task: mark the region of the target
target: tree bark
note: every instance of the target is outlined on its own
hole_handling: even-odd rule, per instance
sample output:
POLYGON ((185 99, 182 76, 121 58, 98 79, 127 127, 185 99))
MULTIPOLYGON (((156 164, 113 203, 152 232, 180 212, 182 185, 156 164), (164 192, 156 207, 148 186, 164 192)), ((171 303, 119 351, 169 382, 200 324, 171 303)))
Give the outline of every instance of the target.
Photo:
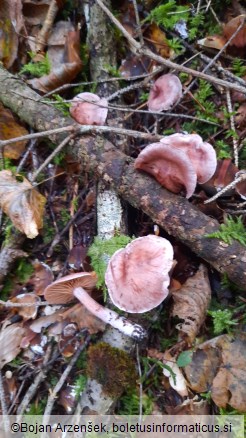
MULTIPOLYGON (((150 216, 153 220, 170 234, 177 238, 185 244, 200 257, 207 261, 221 273, 226 273, 231 280, 242 289, 246 291, 246 250, 242 245, 235 241, 230 245, 218 239, 207 238, 206 234, 217 231, 219 225, 217 221, 208 217, 195 207, 186 199, 168 192, 149 176, 134 170, 133 160, 115 148, 113 144, 101 137, 90 135, 76 138, 70 142, 69 151, 80 160, 86 170, 91 170, 98 178, 102 178, 106 183, 110 183, 124 199, 136 208, 140 209, 150 216)), ((15 112, 19 117, 33 128, 39 131, 66 126, 73 123, 69 117, 65 118, 58 111, 48 104, 40 102, 40 96, 32 90, 22 81, 0 67, 0 101, 15 112)), ((67 134, 62 133, 50 136, 53 142, 60 143, 67 134)))

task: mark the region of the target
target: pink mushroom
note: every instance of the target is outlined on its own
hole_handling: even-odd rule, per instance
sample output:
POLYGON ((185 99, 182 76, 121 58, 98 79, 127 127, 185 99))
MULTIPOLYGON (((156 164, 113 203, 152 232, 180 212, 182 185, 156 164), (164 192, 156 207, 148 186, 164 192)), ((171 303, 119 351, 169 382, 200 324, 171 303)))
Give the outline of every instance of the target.
POLYGON ((172 74, 166 74, 159 77, 155 82, 150 92, 149 97, 147 104, 150 111, 157 112, 165 110, 169 110, 175 103, 177 103, 182 96, 182 85, 178 77, 172 74))
POLYGON ((139 170, 143 170, 153 175, 158 182, 173 193, 178 193, 185 187, 187 198, 191 197, 195 190, 197 182, 197 177, 193 166, 185 151, 179 150, 172 148, 168 145, 161 143, 154 143, 147 146, 139 155, 135 161, 134 167, 139 170))
POLYGON ((132 323, 128 320, 109 309, 104 307, 95 301, 88 293, 90 291, 95 287, 97 280, 95 273, 80 272, 68 275, 57 280, 48 286, 46 288, 44 292, 45 299, 51 304, 65 304, 72 301, 77 298, 83 306, 93 314, 107 324, 109 324, 123 333, 137 340, 141 340, 146 336, 146 332, 140 325, 132 323))
POLYGON ((188 156, 195 170, 197 175, 197 179, 198 183, 202 184, 208 181, 212 177, 216 170, 217 162, 216 153, 212 145, 206 142, 203 142, 202 138, 197 134, 185 134, 178 133, 167 136, 160 140, 160 142, 173 148, 182 149, 188 156))
POLYGON ((138 238, 131 242, 123 249, 118 250, 112 257, 109 262, 105 276, 105 280, 111 300, 119 309, 132 313, 144 313, 158 306, 168 295, 168 287, 170 282, 169 273, 172 267, 173 261, 173 249, 171 243, 166 239, 153 235, 138 238))
POLYGON ((73 118, 80 124, 85 125, 104 125, 107 117, 108 109, 108 103, 105 98, 101 98, 95 94, 87 92, 83 92, 85 93, 81 93, 74 97, 70 109, 70 113, 73 118))
POLYGON ((175 134, 167 136, 160 140, 160 142, 149 145, 143 149, 135 161, 135 168, 143 170, 153 175, 160 184, 174 193, 179 193, 185 187, 187 198, 191 197, 195 190, 197 181, 202 184, 208 181, 213 175, 216 169, 217 162, 215 150, 209 143, 203 142, 202 138, 196 134, 175 134))

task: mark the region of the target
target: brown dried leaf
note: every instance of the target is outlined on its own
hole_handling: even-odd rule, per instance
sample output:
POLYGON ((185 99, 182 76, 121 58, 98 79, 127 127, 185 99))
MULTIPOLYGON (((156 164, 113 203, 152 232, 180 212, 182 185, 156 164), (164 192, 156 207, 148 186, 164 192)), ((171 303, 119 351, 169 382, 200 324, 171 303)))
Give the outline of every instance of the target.
POLYGON ((19 315, 23 317, 24 320, 35 319, 37 315, 38 307, 36 306, 25 306, 25 304, 36 304, 41 301, 40 300, 35 294, 31 293, 25 293, 17 296, 11 299, 11 302, 21 304, 23 304, 23 307, 17 307, 13 309, 19 314, 19 315))
POLYGON ((18 49, 18 34, 20 33, 23 26, 22 7, 22 0, 15 0, 14 2, 11 0, 1 0, 0 15, 0 30, 1 28, 0 37, 0 61, 2 61, 5 68, 10 68, 13 64, 17 57, 18 49))
POLYGON ((180 331, 181 336, 187 337, 189 344, 193 342, 206 317, 206 313, 211 299, 211 290, 206 267, 201 264, 196 274, 185 282, 181 289, 173 292, 174 306, 172 312, 172 316, 177 316, 183 321, 177 327, 180 331))
POLYGON ((36 259, 33 263, 34 271, 30 280, 29 279, 29 283, 33 285, 35 293, 38 295, 43 295, 44 293, 45 288, 50 284, 51 284, 54 278, 53 273, 50 267, 46 264, 37 260, 36 259))
POLYGON ((80 34, 79 30, 73 30, 66 33, 65 42, 64 46, 58 45, 60 46, 53 45, 51 53, 51 49, 48 49, 48 56, 51 61, 52 66, 50 74, 42 77, 33 79, 27 82, 33 87, 44 93, 51 91, 56 88, 72 81, 77 75, 80 71, 82 67, 82 62, 80 58, 80 34))
POLYGON ((105 323, 104 323, 98 318, 93 315, 83 306, 79 303, 70 308, 60 315, 60 319, 63 321, 65 320, 72 323, 76 323, 78 325, 79 329, 86 328, 88 329, 89 333, 94 334, 92 333, 97 333, 99 331, 104 331, 105 327, 105 323))
POLYGON ((242 333, 232 341, 228 336, 225 338, 223 343, 219 343, 222 350, 222 362, 219 370, 213 381, 212 392, 212 398, 218 407, 224 407, 228 404, 241 412, 246 412, 246 334, 242 333))
POLYGON ((25 20, 25 24, 33 26, 36 25, 42 25, 47 15, 48 10, 51 2, 50 0, 39 0, 38 2, 35 0, 23 0, 23 13, 25 20))
POLYGON ((172 56, 172 52, 169 46, 166 38, 166 34, 154 23, 152 23, 147 29, 144 33, 145 40, 146 40, 152 43, 155 49, 155 52, 164 58, 169 58, 172 56))
POLYGON ((223 335, 206 342, 197 347, 193 354, 192 362, 185 369, 186 375, 191 389, 197 392, 204 392, 212 389, 212 398, 218 407, 224 407, 228 404, 239 411, 244 413, 246 409, 246 334, 242 333, 233 338, 228 335, 223 335))
POLYGON ((25 329, 17 323, 8 326, 4 328, 0 331, 0 346, 1 344, 0 353, 0 369, 2 369, 4 365, 8 363, 14 359, 19 353, 21 349, 20 345, 25 333, 25 329))
MULTIPOLYGON (((22 126, 17 123, 14 118, 10 110, 6 109, 1 103, 0 105, 0 140, 7 140, 11 139, 15 137, 20 137, 28 134, 28 131, 22 126)), ((20 141, 4 146, 3 153, 5 158, 15 159, 19 159, 25 148, 27 141, 20 141)))
POLYGON ((185 371, 187 379, 192 390, 198 393, 210 391, 212 383, 221 362, 221 354, 220 350, 216 348, 216 344, 214 345, 209 341, 197 347, 193 353, 192 360, 190 364, 185 367, 185 371))
POLYGON ((20 231, 26 234, 27 238, 35 238, 38 234, 38 229, 42 228, 45 199, 37 190, 35 190, 29 181, 23 177, 23 181, 21 182, 17 181, 15 176, 8 170, 0 171, 0 206, 12 221, 15 227, 20 231))

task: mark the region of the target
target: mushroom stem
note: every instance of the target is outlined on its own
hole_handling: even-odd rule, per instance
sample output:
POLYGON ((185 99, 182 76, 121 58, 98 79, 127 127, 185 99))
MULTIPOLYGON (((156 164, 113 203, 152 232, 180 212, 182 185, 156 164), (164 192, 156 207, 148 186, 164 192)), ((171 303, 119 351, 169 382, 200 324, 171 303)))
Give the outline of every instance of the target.
POLYGON ((109 324, 113 327, 117 329, 124 334, 138 341, 143 340, 147 334, 145 330, 139 325, 131 322, 125 318, 119 315, 114 311, 104 307, 98 303, 81 287, 76 287, 73 291, 74 296, 94 315, 100 319, 107 324, 109 324))

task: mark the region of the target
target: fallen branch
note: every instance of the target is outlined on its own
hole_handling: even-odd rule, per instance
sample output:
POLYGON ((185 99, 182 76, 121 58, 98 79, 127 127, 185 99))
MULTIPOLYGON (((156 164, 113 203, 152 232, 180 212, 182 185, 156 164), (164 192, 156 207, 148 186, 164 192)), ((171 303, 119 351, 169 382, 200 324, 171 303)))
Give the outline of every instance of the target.
MULTIPOLYGON (((205 236, 218 230, 219 226, 218 222, 205 215, 184 198, 173 194, 164 189, 150 177, 134 170, 133 160, 115 148, 113 144, 101 137, 85 136, 71 140, 69 152, 79 160, 87 171, 91 170, 96 176, 113 185, 119 194, 128 202, 136 208, 140 209, 151 217, 153 221, 185 244, 200 257, 207 261, 221 273, 227 273, 228 277, 242 289, 246 290, 246 251, 244 247, 235 241, 230 245, 218 239, 206 238, 205 236)), ((37 94, 18 79, 0 67, 0 99, 4 105, 10 108, 23 120, 33 128, 39 131, 48 130, 52 128, 56 129, 65 126, 70 126, 73 122, 69 117, 64 118, 57 109, 43 103, 37 102, 37 94), (20 98, 14 91, 19 90, 24 97, 20 98)), ((66 137, 66 133, 52 134, 52 141, 58 144, 66 137)))

